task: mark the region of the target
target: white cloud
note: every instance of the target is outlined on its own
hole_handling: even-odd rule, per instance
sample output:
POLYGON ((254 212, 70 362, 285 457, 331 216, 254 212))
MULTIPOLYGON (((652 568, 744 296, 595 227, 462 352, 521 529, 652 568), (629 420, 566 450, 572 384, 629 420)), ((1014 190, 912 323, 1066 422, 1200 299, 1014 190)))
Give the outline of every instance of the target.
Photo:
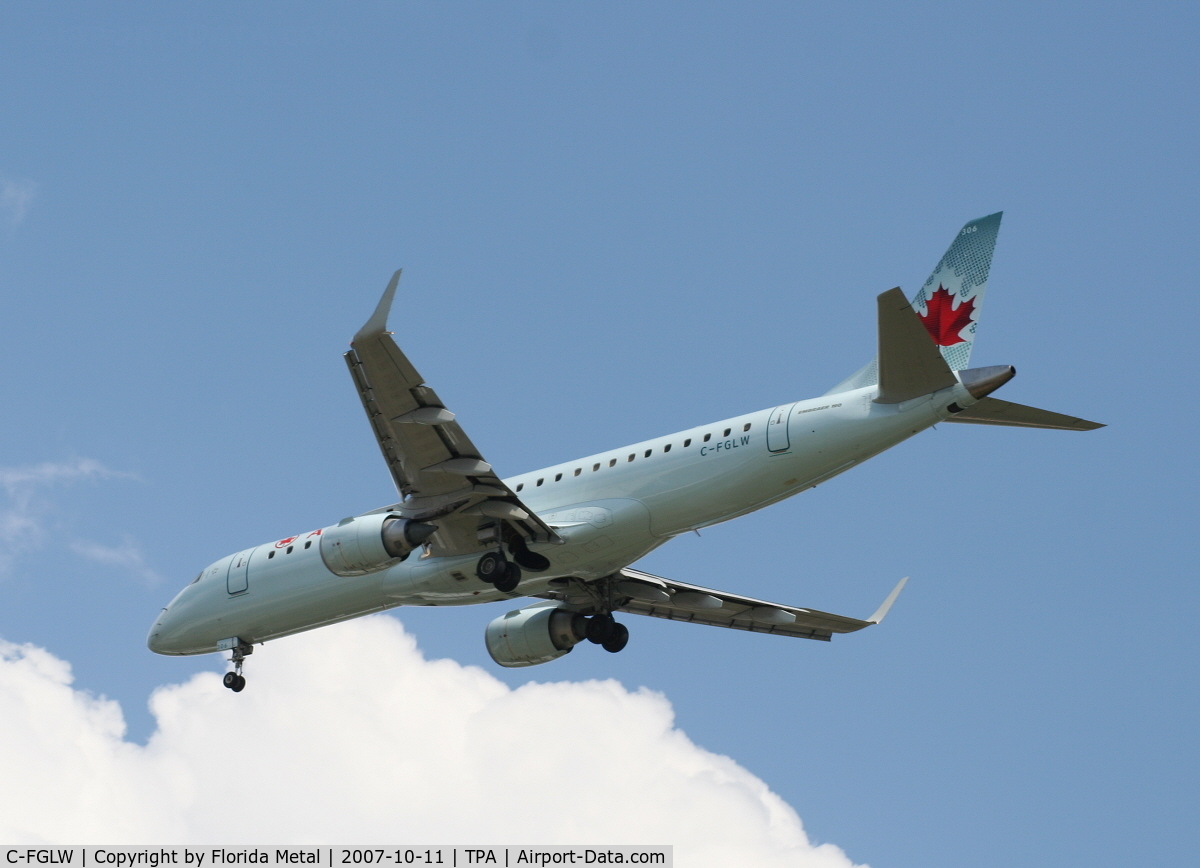
MULTIPOLYGON (((112 470, 92 459, 81 458, 63 462, 49 462, 19 467, 0 467, 0 486, 8 501, 0 511, 0 572, 8 570, 20 554, 41 548, 47 541, 46 516, 54 511, 54 504, 47 494, 47 490, 57 485, 114 478, 132 478, 129 474, 112 470)), ((163 580, 148 564, 133 538, 126 535, 118 547, 85 540, 70 542, 70 549, 82 557, 104 564, 121 568, 149 586, 157 585, 163 580)))
POLYGON ((64 483, 129 476, 109 469, 93 459, 76 459, 64 462, 48 462, 20 467, 0 467, 0 486, 6 495, 7 503, 0 510, 0 572, 6 571, 19 554, 36 549, 45 543, 46 535, 43 519, 52 508, 52 504, 45 496, 46 489, 64 483))
POLYGON ((126 535, 119 546, 107 546, 100 543, 84 540, 73 541, 70 545, 71 550, 81 556, 99 563, 120 568, 137 577, 148 587, 153 587, 161 584, 163 580, 159 574, 149 567, 141 551, 132 538, 126 535))
POLYGON ((57 482, 91 478, 106 478, 125 475, 108 469, 93 459, 80 458, 72 461, 60 462, 43 462, 39 464, 20 467, 0 468, 0 483, 11 497, 34 486, 57 482))
POLYGON ((40 648, 0 643, 0 767, 0 840, 13 842, 213 843, 470 843, 675 844, 677 864, 691 866, 850 866, 843 852, 832 845, 813 846, 793 810, 734 760, 704 751, 674 726, 671 705, 658 693, 628 690, 614 681, 531 683, 513 690, 482 670, 447 660, 426 661, 396 619, 378 615, 260 646, 246 664, 250 685, 239 695, 222 688, 215 672, 155 691, 150 703, 158 728, 144 747, 125 741, 120 706, 71 688, 69 666, 40 648))
POLYGON ((36 185, 33 181, 26 179, 20 179, 0 178, 0 214, 9 226, 14 226, 23 221, 36 193, 36 185))

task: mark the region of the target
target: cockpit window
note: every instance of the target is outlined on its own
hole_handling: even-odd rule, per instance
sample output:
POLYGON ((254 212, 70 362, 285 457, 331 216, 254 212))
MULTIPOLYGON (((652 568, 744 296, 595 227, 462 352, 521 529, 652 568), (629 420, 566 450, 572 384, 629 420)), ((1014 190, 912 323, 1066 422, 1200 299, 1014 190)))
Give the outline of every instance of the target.
POLYGON ((204 575, 204 571, 201 571, 192 581, 190 584, 194 584, 198 582, 204 575))

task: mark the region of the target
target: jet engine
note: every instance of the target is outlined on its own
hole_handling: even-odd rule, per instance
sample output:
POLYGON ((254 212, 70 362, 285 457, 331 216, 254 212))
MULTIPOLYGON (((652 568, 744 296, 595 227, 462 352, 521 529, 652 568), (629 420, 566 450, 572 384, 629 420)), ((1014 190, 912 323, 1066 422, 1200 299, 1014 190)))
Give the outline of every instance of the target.
POLYGON ((573 612, 556 605, 542 604, 513 611, 490 622, 485 631, 486 646, 492 658, 498 665, 511 668, 530 666, 548 662, 569 653, 573 646, 585 638, 587 618, 578 612, 573 612))
POLYGON ((404 519, 391 513, 376 513, 344 519, 335 526, 322 529, 320 551, 323 560, 330 571, 340 576, 359 576, 385 569, 401 561, 414 549, 419 546, 437 530, 435 525, 404 519))

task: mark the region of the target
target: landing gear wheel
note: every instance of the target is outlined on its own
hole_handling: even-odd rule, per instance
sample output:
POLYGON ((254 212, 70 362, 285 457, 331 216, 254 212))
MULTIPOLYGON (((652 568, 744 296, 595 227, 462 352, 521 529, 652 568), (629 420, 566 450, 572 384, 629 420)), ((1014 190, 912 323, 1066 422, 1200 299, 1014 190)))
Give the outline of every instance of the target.
POLYGON ((589 619, 586 629, 586 638, 594 644, 603 644, 612 634, 617 623, 609 613, 595 615, 589 619))
POLYGON ((516 563, 505 561, 503 574, 495 579, 493 583, 496 589, 504 593, 509 593, 516 589, 521 579, 521 569, 516 563))
POLYGON ((618 622, 613 622, 613 628, 608 638, 601 643, 603 648, 610 653, 617 653, 626 647, 629 639, 629 632, 626 626, 618 622))
POLYGON ((493 584, 504 576, 507 562, 499 552, 490 551, 481 556, 477 564, 476 571, 477 577, 482 581, 489 584, 493 584))
POLYGON ((246 686, 246 678, 241 674, 245 658, 253 652, 253 646, 246 642, 240 640, 232 649, 231 661, 234 666, 233 671, 226 673, 222 680, 223 685, 234 692, 241 692, 246 686))

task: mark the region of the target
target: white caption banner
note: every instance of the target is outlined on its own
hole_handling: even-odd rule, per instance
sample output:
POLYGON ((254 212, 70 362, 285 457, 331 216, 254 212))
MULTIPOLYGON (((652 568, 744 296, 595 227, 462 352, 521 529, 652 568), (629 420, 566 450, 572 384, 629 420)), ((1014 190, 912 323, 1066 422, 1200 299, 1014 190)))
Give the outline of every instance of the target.
POLYGON ((41 847, 0 845, 0 867, 37 868, 44 865, 59 868, 161 868, 165 866, 189 866, 193 868, 228 868, 232 866, 323 866, 327 868, 362 868, 366 866, 445 866, 449 868, 500 866, 511 868, 577 865, 644 865, 673 867, 673 847, 669 845, 642 846, 636 845, 527 845, 523 846, 397 845, 367 847, 360 845, 328 846, 167 846, 163 847, 127 846, 83 846, 41 847))

